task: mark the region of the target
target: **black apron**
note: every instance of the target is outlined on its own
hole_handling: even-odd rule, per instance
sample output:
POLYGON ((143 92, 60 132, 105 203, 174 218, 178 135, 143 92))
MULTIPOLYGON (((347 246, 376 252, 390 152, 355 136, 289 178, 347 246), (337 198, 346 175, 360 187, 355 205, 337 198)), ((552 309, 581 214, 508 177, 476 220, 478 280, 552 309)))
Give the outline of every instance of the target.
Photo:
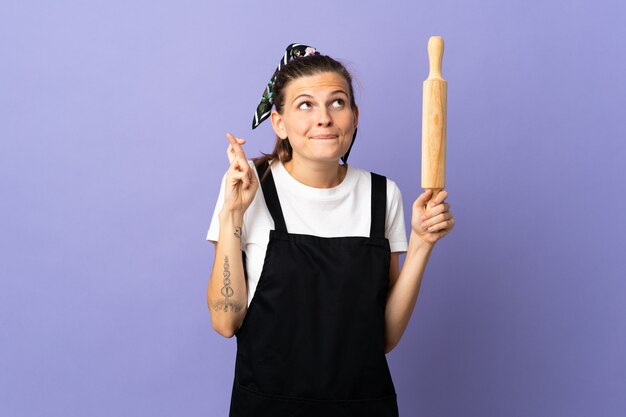
MULTIPOLYGON (((262 272, 256 290, 241 326, 237 332, 237 351, 234 382, 229 417, 398 417, 396 394, 384 352, 385 308, 389 282, 390 248, 388 240, 384 237, 386 206, 386 177, 372 173, 371 224, 370 237, 324 237, 288 233, 271 171, 261 183, 265 200, 275 224, 275 230, 271 230, 262 272)), ((265 164, 257 169, 260 179, 269 167, 265 164)))

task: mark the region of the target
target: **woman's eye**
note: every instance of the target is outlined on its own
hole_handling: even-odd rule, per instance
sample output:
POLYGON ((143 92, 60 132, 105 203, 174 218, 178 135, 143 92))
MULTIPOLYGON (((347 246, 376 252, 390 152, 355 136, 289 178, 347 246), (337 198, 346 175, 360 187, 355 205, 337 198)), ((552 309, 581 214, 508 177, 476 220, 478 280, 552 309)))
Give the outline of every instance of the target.
POLYGON ((306 110, 311 108, 311 103, 307 101, 300 103, 298 107, 301 110, 306 110))
POLYGON ((340 108, 344 107, 345 103, 346 102, 342 99, 335 99, 332 103, 332 107, 335 108, 340 108))

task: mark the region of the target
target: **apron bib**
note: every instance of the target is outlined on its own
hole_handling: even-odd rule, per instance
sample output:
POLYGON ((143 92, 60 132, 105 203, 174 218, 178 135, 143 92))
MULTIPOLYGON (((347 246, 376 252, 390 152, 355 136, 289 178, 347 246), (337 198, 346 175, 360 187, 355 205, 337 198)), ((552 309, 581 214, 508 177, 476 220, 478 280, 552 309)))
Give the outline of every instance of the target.
MULTIPOLYGON (((390 242, 384 237, 386 206, 386 178, 372 173, 371 228, 369 237, 326 237, 288 233, 271 171, 261 183, 265 200, 275 224, 275 230, 271 230, 262 272, 256 290, 241 326, 237 332, 237 351, 230 417, 398 417, 396 394, 384 352, 385 310, 390 262, 390 242)), ((265 164, 257 169, 260 179, 269 167, 265 164)))

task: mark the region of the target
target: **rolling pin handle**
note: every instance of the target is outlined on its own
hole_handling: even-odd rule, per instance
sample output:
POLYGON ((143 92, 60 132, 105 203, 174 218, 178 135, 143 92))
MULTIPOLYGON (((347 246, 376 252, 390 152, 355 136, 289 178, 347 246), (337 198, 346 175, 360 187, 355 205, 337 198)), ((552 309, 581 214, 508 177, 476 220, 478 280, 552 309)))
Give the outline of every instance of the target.
POLYGON ((444 49, 444 44, 442 36, 430 36, 428 43, 428 50, 430 70, 427 80, 443 80, 442 71, 442 61, 444 49))

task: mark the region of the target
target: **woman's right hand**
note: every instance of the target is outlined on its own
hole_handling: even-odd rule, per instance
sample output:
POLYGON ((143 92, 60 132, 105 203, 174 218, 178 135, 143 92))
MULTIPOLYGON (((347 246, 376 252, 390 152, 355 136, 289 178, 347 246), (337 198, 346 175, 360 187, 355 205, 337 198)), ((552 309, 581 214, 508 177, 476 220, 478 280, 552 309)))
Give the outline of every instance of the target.
POLYGON ((241 145, 245 144, 245 140, 234 136, 228 133, 227 137, 230 143, 227 150, 230 165, 226 174, 224 205, 223 209, 232 212, 239 212, 243 214, 253 200, 259 185, 256 176, 247 159, 241 145))

